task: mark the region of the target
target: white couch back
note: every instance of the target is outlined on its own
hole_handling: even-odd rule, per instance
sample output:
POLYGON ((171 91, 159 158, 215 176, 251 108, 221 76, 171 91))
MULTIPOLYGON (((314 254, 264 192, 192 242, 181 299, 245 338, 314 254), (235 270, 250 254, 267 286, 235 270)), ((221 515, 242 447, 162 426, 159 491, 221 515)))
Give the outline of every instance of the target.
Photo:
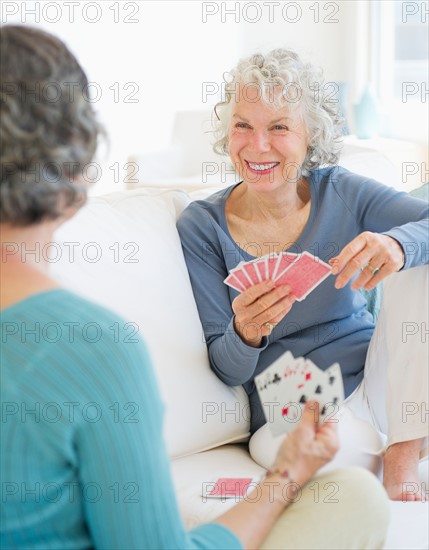
POLYGON ((124 332, 132 338, 135 329, 148 345, 166 407, 165 436, 170 456, 175 457, 192 453, 245 437, 249 430, 248 398, 241 386, 233 388, 225 386, 210 369, 202 329, 192 291, 175 223, 178 215, 190 200, 184 191, 149 192, 141 189, 92 198, 77 215, 58 230, 56 239, 61 248, 61 258, 52 264, 52 274, 66 287, 85 297, 117 312, 130 323, 124 332))

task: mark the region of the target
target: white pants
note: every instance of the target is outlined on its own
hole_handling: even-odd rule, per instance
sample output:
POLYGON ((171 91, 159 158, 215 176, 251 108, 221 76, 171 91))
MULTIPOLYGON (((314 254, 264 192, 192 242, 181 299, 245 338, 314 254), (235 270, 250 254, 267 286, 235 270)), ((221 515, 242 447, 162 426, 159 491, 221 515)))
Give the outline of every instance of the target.
MULTIPOLYGON (((419 474, 422 481, 428 482, 428 390, 429 346, 428 323, 429 266, 423 266, 391 275, 385 280, 383 302, 379 318, 369 348, 366 360, 364 379, 357 389, 347 398, 338 414, 339 424, 340 450, 333 461, 320 470, 324 472, 344 466, 363 466, 382 478, 382 461, 385 450, 389 445, 403 441, 422 439, 419 474)), ((252 436, 249 445, 250 454, 255 461, 267 469, 273 464, 278 449, 285 436, 273 437, 267 423, 252 436)))

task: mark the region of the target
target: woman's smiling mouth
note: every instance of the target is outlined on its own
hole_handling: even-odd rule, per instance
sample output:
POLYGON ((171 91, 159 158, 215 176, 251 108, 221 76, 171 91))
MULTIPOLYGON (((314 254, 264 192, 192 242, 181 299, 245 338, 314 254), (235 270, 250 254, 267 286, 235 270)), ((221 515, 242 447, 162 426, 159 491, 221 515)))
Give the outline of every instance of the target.
POLYGON ((280 164, 279 162, 254 163, 246 160, 246 164, 249 169, 252 173, 259 174, 265 174, 271 172, 276 166, 280 164))

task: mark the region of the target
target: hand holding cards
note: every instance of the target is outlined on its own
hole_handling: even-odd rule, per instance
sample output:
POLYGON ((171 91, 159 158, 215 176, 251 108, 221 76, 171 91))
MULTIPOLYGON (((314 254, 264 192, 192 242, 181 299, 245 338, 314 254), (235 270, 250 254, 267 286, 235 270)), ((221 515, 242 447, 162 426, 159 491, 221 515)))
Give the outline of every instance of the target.
POLYGON ((265 413, 266 419, 274 436, 288 433, 296 427, 301 417, 304 404, 308 401, 316 401, 320 404, 319 422, 331 421, 338 410, 344 399, 344 390, 340 367, 337 362, 324 371, 319 368, 309 360, 301 357, 295 359, 290 352, 286 352, 261 374, 255 377, 255 384, 265 413))
POLYGON ((231 270, 224 282, 241 293, 254 285, 270 279, 276 282, 276 286, 283 285, 290 285, 292 293, 298 301, 302 301, 324 280, 331 274, 332 270, 331 266, 309 253, 305 251, 300 255, 289 252, 284 252, 280 254, 272 254, 247 262, 241 262, 238 266, 231 270))

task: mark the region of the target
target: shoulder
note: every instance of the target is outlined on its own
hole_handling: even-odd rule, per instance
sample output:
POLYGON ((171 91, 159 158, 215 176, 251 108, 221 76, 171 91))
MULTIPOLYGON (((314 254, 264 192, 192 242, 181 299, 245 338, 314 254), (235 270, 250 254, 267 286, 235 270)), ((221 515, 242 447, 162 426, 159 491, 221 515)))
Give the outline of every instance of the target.
POLYGON ((236 185, 233 185, 225 189, 221 189, 204 199, 200 199, 192 202, 184 209, 177 222, 177 228, 182 239, 188 235, 200 235, 213 232, 215 226, 222 226, 225 213, 225 204, 228 197, 231 192, 236 185))
MULTIPOLYGON (((147 361, 146 347, 138 323, 133 321, 127 320, 115 311, 64 289, 64 298, 58 301, 57 306, 60 310, 62 304, 62 312, 59 316, 60 320, 66 317, 76 320, 77 328, 74 341, 79 343, 87 349, 87 344, 99 344, 99 348, 108 351, 117 359, 126 357, 130 360, 140 360, 144 357, 147 361)), ((88 352, 92 351, 89 346, 88 352)))
MULTIPOLYGON (((95 403, 97 409, 108 411, 113 403, 137 403, 141 411, 149 408, 161 418, 163 409, 149 351, 145 344, 138 323, 126 323, 121 316, 110 310, 66 290, 61 289, 20 303, 8 312, 7 318, 15 322, 15 330, 9 330, 1 365, 2 377, 2 398, 30 403, 36 402, 76 403, 77 411, 89 403, 95 403)), ((78 415, 76 422, 69 426, 72 431, 80 426, 90 427, 83 419, 82 415, 78 415)), ((62 423, 53 425, 61 429, 62 423)))
POLYGON ((366 182, 375 182, 367 177, 354 173, 343 167, 336 165, 315 170, 311 172, 311 180, 318 186, 327 189, 340 190, 355 187, 361 185, 366 182))
POLYGON ((111 310, 65 289, 57 289, 32 296, 4 311, 2 317, 2 322, 13 323, 15 330, 9 329, 8 345, 11 361, 13 356, 12 349, 19 349, 19 353, 26 356, 33 356, 38 369, 49 369, 61 359, 61 369, 68 371, 67 377, 77 374, 81 377, 98 371, 105 376, 109 370, 132 369, 151 364, 137 323, 126 321, 122 316, 111 310), (38 362, 37 357, 44 357, 43 364, 38 362))
POLYGON ((369 177, 354 173, 341 166, 329 166, 331 167, 322 168, 311 172, 311 180, 318 196, 325 198, 335 196, 349 204, 362 200, 366 203, 373 199, 379 199, 380 196, 389 196, 404 194, 391 187, 387 186, 369 177))
POLYGON ((196 218, 200 220, 208 217, 212 217, 216 219, 224 212, 225 204, 228 197, 237 184, 227 187, 229 188, 222 189, 214 193, 203 199, 192 201, 184 210, 178 220, 178 226, 186 221, 196 218))
MULTIPOLYGON (((130 323, 117 312, 91 300, 85 298, 66 289, 62 289, 57 295, 51 296, 44 306, 40 306, 46 315, 50 315, 54 319, 60 321, 67 318, 80 324, 78 325, 86 328, 87 333, 89 328, 94 327, 94 332, 97 332, 104 337, 99 340, 103 340, 106 345, 109 343, 109 334, 115 342, 115 327, 125 325, 130 323)), ((79 336, 85 337, 85 330, 82 334, 79 330, 79 336)), ((93 341, 97 341, 95 335, 93 341)))

